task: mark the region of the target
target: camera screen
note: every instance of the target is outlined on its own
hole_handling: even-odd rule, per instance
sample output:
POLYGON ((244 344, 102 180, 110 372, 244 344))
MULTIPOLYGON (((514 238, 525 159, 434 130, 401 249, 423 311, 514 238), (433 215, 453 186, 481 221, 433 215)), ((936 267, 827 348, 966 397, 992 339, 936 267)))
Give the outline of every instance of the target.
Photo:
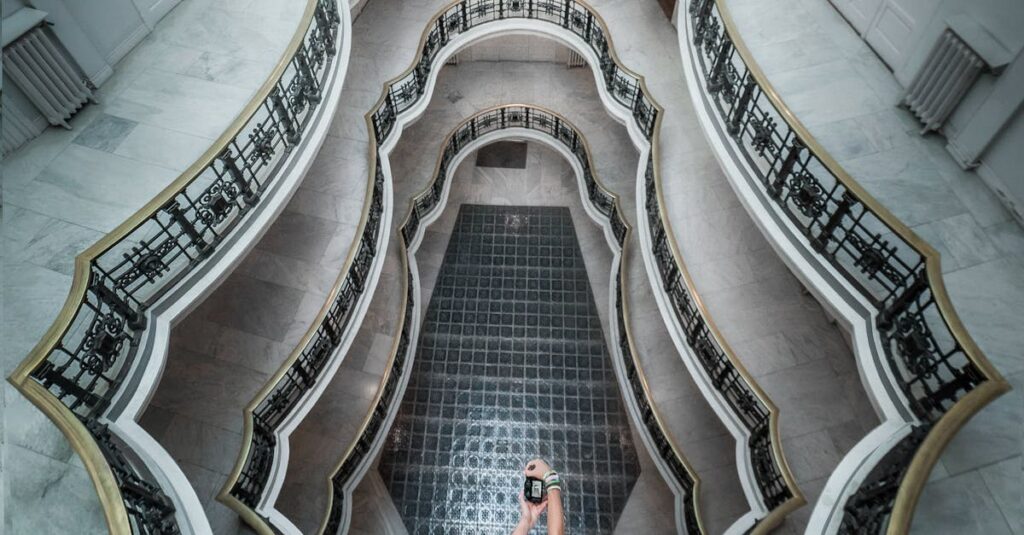
POLYGON ((541 496, 542 492, 542 481, 533 481, 532 484, 531 496, 541 496))

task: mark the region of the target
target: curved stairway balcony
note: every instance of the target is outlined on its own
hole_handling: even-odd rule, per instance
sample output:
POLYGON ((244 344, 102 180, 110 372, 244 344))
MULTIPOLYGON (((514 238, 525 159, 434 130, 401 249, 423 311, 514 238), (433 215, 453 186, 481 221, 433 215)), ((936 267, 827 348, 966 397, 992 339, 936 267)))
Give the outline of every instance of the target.
MULTIPOLYGON (((528 105, 506 105, 481 111, 459 124, 441 144, 442 154, 429 182, 413 199, 400 233, 409 276, 410 296, 422 295, 423 284, 433 286, 437 278, 436 255, 421 257, 428 265, 422 272, 415 254, 423 244, 426 228, 440 217, 454 190, 460 199, 495 199, 493 194, 499 191, 502 204, 523 200, 523 185, 494 183, 487 191, 481 191, 468 184, 453 185, 459 164, 480 148, 500 140, 524 140, 547 146, 572 165, 571 180, 576 181, 576 193, 583 198, 582 208, 599 226, 601 233, 591 237, 590 247, 598 247, 602 236, 609 246, 611 257, 596 257, 608 262, 611 287, 595 290, 610 306, 602 321, 613 326, 611 337, 615 348, 611 357, 632 418, 649 453, 663 457, 654 464, 673 475, 665 475, 666 481, 679 497, 675 500, 677 531, 691 533, 705 532, 701 517, 700 480, 666 431, 665 422, 654 405, 647 381, 636 355, 637 347, 631 329, 625 286, 627 269, 624 254, 630 230, 622 204, 593 173, 596 168, 586 141, 577 129, 563 116, 546 109, 528 105)), ((416 340, 415 331, 408 338, 402 337, 394 354, 395 362, 411 368, 415 347, 406 340, 416 340)), ((333 506, 326 533, 334 533, 348 521, 344 507, 333 506)), ((335 485, 341 484, 360 454, 358 449, 347 454, 334 478, 335 485)), ((535 202, 547 203, 562 194, 552 194, 540 197, 525 194, 535 202)), ((414 323, 427 313, 414 307, 407 320, 414 323)), ((605 273, 599 269, 593 280, 603 282, 605 273)), ((436 251, 436 237, 431 246, 436 251)), ((463 172, 459 179, 468 178, 463 172)))
MULTIPOLYGON (((389 93, 389 98, 392 98, 399 103, 398 107, 405 106, 404 102, 418 94, 419 90, 407 84, 402 86, 398 90, 394 90, 389 93)), ((493 16, 495 13, 488 13, 485 9, 479 12, 481 12, 483 16, 493 16)), ((385 120, 384 125, 384 131, 389 132, 390 126, 385 120)), ((386 114, 394 114, 394 111, 385 110, 384 118, 389 119, 386 114)), ((389 107, 393 107, 396 105, 388 104, 389 107)), ((374 429, 375 433, 379 429, 374 429)), ((366 442, 373 442, 371 441, 363 441, 366 442)))
MULTIPOLYGON (((70 294, 52 326, 8 380, 58 427, 79 456, 97 492, 107 527, 111 533, 211 533, 211 529, 196 495, 175 460, 136 423, 164 368, 170 326, 209 293, 251 248, 293 193, 326 135, 347 68, 350 16, 332 0, 311 0, 303 4, 296 28, 279 60, 245 106, 202 156, 139 210, 75 258, 70 294)), ((176 36, 171 29, 163 38, 176 36)))
MULTIPOLYGON (((397 114, 396 109, 412 105, 412 97, 417 93, 407 84, 401 86, 394 84, 383 100, 379 102, 376 112, 371 116, 375 134, 371 141, 371 148, 379 141, 384 152, 392 145, 388 134, 392 132, 393 119, 397 114)), ((369 176, 376 176, 378 172, 387 172, 387 161, 384 157, 375 160, 371 159, 372 168, 369 176)), ((255 527, 261 530, 268 529, 264 523, 279 521, 281 516, 267 508, 268 513, 260 518, 262 525, 258 523, 255 527)), ((394 383, 396 375, 391 375, 387 380, 385 388, 379 395, 393 395, 395 388, 394 383)), ((379 432, 380 421, 370 420, 369 433, 375 433, 379 432)), ((374 418, 385 418, 387 410, 373 410, 374 418)), ((285 523, 275 525, 275 529, 294 529, 285 523)), ((421 76, 426 75, 427 69, 421 69, 415 76, 421 76)), ((359 440, 360 444, 370 443, 376 440, 371 436, 371 440, 359 440)), ((465 5, 456 5, 455 9, 465 9, 465 5)), ((484 16, 490 16, 494 14, 481 11, 484 16)), ((525 11, 525 4, 523 4, 520 11, 525 11)), ((546 13, 550 17, 558 17, 550 13, 546 13)), ((635 121, 626 123, 636 125, 635 121)), ((661 455, 668 454, 662 450, 661 455)), ((628 97, 620 96, 621 100, 628 97)), ((624 115, 629 114, 628 108, 624 115)), ((365 459, 357 458, 358 462, 365 459)), ((502 28, 492 28, 497 31, 502 28)), ((682 476, 677 472, 677 478, 682 476)), ((366 448, 361 446, 360 451, 366 448)))
MULTIPOLYGON (((913 231, 835 161, 787 105, 756 62, 723 1, 695 0, 679 7, 679 42, 688 86, 701 123, 737 195, 777 251, 851 333, 861 372, 884 422, 858 445, 825 485, 829 499, 816 506, 807 531, 818 533, 905 533, 910 530, 915 508, 935 463, 962 425, 1010 387, 965 328, 947 291, 937 251, 913 231)), ((870 185, 879 177, 866 177, 870 185)))

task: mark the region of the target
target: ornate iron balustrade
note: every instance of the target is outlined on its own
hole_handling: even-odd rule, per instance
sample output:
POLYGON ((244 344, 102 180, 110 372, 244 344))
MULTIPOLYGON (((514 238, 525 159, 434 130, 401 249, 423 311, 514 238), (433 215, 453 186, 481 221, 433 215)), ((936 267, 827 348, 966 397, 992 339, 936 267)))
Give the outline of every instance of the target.
POLYGON ((101 421, 134 364, 147 325, 146 311, 201 265, 242 224, 275 179, 288 153, 302 138, 320 102, 333 57, 337 54, 339 14, 335 0, 310 0, 297 31, 271 76, 227 130, 199 160, 138 212, 77 257, 71 293, 54 324, 9 380, 58 425, 78 452, 100 492, 107 523, 113 533, 176 533, 172 502, 155 483, 146 480, 101 421))
POLYGON ((690 0, 688 7, 694 48, 707 91, 729 135, 760 181, 754 185, 805 238, 812 249, 877 309, 877 326, 890 370, 908 406, 929 436, 900 444, 904 452, 886 463, 903 463, 903 469, 894 472, 900 492, 886 492, 887 505, 878 506, 874 480, 870 477, 846 505, 847 521, 877 532, 899 533, 908 530, 915 503, 939 452, 969 417, 1010 388, 973 341, 956 314, 942 282, 938 253, 897 219, 847 174, 819 145, 778 96, 747 50, 719 0, 690 0), (880 517, 866 522, 873 515, 880 517))
POLYGON ((855 535, 884 532, 902 481, 905 476, 913 457, 930 430, 929 425, 921 425, 916 427, 875 465, 871 472, 845 505, 841 524, 838 531, 838 535, 855 535))
MULTIPOLYGON (((437 56, 452 39, 465 32, 490 22, 513 19, 527 19, 548 22, 570 31, 585 42, 597 57, 601 80, 611 97, 628 109, 637 128, 652 146, 652 171, 656 177, 657 127, 660 107, 650 96, 639 76, 622 67, 614 53, 606 25, 592 8, 576 0, 464 0, 449 5, 430 21, 421 41, 420 57, 409 70, 389 83, 381 103, 371 116, 375 140, 380 143, 389 136, 400 114, 415 105, 423 94, 437 56)), ((731 405, 744 422, 750 421, 749 430, 764 420, 771 431, 768 442, 751 440, 748 446, 754 466, 760 467, 756 473, 759 490, 766 505, 776 512, 766 529, 782 521, 782 516, 805 502, 782 456, 774 407, 749 376, 738 369, 735 358, 725 358, 719 345, 708 333, 705 325, 705 333, 690 343, 700 342, 709 362, 717 358, 721 373, 730 374, 733 378, 728 389, 722 391, 731 405)), ((669 291, 679 297, 687 293, 680 279, 669 291)), ((661 260, 680 266, 680 262, 667 257, 661 260)), ((670 242, 666 241, 661 245, 668 248, 670 242)))
POLYGON ((122 450, 131 450, 120 445, 106 426, 95 419, 82 419, 82 422, 96 441, 104 458, 109 465, 123 497, 124 504, 128 512, 132 533, 160 535, 178 535, 180 532, 175 515, 176 510, 172 502, 158 486, 148 481, 128 458, 122 450))
MULTIPOLYGON (((344 488, 361 464, 369 461, 375 444, 386 431, 385 423, 396 404, 400 402, 398 385, 404 373, 405 365, 411 361, 415 347, 410 341, 417 286, 408 261, 409 247, 421 234, 422 219, 441 203, 448 178, 455 171, 452 167, 462 149, 483 136, 506 129, 527 129, 545 134, 563 144, 576 158, 582 170, 588 201, 606 220, 622 256, 630 230, 616 197, 597 180, 586 143, 579 131, 565 119, 551 111, 532 106, 510 105, 482 111, 457 127, 446 139, 431 184, 414 198, 407 217, 400 230, 403 263, 406 273, 405 307, 400 332, 382 388, 357 440, 345 455, 331 478, 332 500, 320 535, 339 534, 344 520, 345 496, 344 488)), ((622 296, 627 271, 619 261, 615 294, 615 310, 622 364, 631 395, 655 450, 686 495, 683 503, 684 521, 688 534, 703 534, 698 505, 698 477, 665 430, 661 419, 653 405, 646 381, 635 354, 629 327, 627 305, 622 296)))
POLYGON ((612 49, 607 27, 594 10, 585 3, 574 0, 462 0, 448 5, 430 21, 421 41, 420 55, 413 67, 389 83, 382 104, 371 114, 375 139, 379 144, 388 137, 399 114, 413 106, 423 94, 430 73, 436 67, 435 58, 456 36, 478 27, 496 21, 524 19, 550 23, 571 32, 583 40, 598 57, 601 77, 610 95, 620 104, 630 109, 637 126, 648 138, 653 134, 657 113, 657 106, 642 87, 641 79, 621 66, 612 49))
POLYGON ((778 510, 789 501, 794 500, 786 509, 795 508, 804 502, 781 454, 774 449, 779 446, 777 423, 777 409, 749 375, 713 327, 693 291, 693 283, 678 257, 662 206, 660 185, 655 169, 654 154, 647 161, 645 176, 646 212, 650 233, 651 247, 661 286, 668 298, 673 313, 680 329, 712 386, 723 398, 748 434, 747 448, 760 496, 768 510, 778 510))
POLYGON ((343 336, 354 323, 356 306, 367 289, 374 261, 377 257, 384 211, 384 175, 378 159, 366 217, 361 225, 360 237, 331 295, 330 306, 323 311, 295 351, 246 409, 246 430, 243 440, 243 447, 233 475, 229 477, 220 498, 235 507, 234 500, 253 512, 265 494, 278 449, 276 433, 287 417, 291 415, 309 391, 322 379, 323 372, 331 357, 341 345, 343 336))
MULTIPOLYGON (((419 58, 407 71, 386 84, 384 93, 369 115, 374 149, 388 139, 400 115, 414 106, 422 97, 427 89, 436 58, 455 37, 490 22, 517 19, 524 19, 548 22, 579 37, 595 54, 600 77, 609 95, 619 104, 628 109, 637 129, 651 146, 655 182, 660 184, 657 172, 657 134, 660 106, 650 97, 641 77, 625 69, 615 55, 606 26, 597 13, 584 3, 574 0, 461 0, 445 6, 429 23, 421 39, 419 58)), ((766 519, 761 519, 756 531, 767 531, 782 521, 784 516, 804 502, 784 460, 778 435, 777 418, 773 407, 762 394, 763 406, 769 413, 767 424, 757 427, 759 434, 751 436, 749 447, 757 472, 757 482, 766 501, 778 504, 766 519)), ((368 452, 373 441, 362 436, 346 455, 332 478, 332 505, 320 533, 331 532, 342 522, 344 492, 342 487, 368 452)), ((418 226, 421 212, 414 207, 406 227, 413 230, 418 226)), ((384 417, 385 412, 375 410, 366 421, 384 417)), ((406 245, 415 232, 403 230, 406 245)), ((393 380, 390 375, 385 378, 384 388, 388 388, 393 380)), ((754 382, 745 376, 748 388, 754 382)), ((682 473, 677 462, 673 471, 682 473)), ((734 360, 725 363, 733 367, 734 360)))

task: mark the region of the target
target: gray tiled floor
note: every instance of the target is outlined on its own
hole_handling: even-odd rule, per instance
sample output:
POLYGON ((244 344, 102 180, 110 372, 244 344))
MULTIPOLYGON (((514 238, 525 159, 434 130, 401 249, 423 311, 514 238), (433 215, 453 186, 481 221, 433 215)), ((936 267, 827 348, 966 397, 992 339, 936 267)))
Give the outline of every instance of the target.
MULTIPOLYGON (((531 144, 526 170, 484 168, 462 165, 453 180, 447 209, 429 229, 417 254, 423 295, 430 295, 454 224, 458 205, 465 203, 493 202, 497 198, 504 204, 532 203, 569 206, 584 255, 588 274, 605 332, 608 332, 608 283, 611 254, 599 227, 592 222, 583 210, 576 184, 576 178, 561 157, 542 146, 531 144)), ((643 448, 637 443, 642 469, 640 478, 619 521, 617 532, 674 533, 673 497, 643 448)), ((673 414, 675 421, 697 424, 696 414, 704 414, 708 425, 700 427, 707 444, 717 448, 728 447, 729 439, 702 399, 697 397, 692 404, 673 414)), ((722 489, 739 489, 732 457, 727 455, 720 463, 703 463, 700 470, 706 470, 709 465, 724 467, 724 473, 710 487, 722 489)), ((739 492, 731 492, 719 499, 710 499, 711 505, 705 512, 732 514, 743 504, 739 492)), ((684 372, 676 377, 672 389, 694 393, 695 387, 684 372)), ((402 164, 414 169, 409 176, 426 178, 427 166, 417 166, 413 158, 402 164)), ((646 329, 643 337, 648 341, 667 338, 667 331, 646 329)), ((693 443, 690 434, 681 437, 685 447, 693 443)), ((429 130, 436 127, 421 122, 415 128, 429 130)), ((639 257, 633 257, 628 262, 640 262, 639 257)), ((633 329, 641 325, 634 321, 633 329)))
MULTIPOLYGON (((813 300, 803 295, 797 282, 771 250, 738 203, 710 155, 695 121, 681 127, 688 101, 685 96, 658 99, 675 103, 662 140, 680 149, 666 154, 665 175, 671 177, 671 215, 684 247, 684 258, 696 265, 698 289, 713 303, 712 312, 733 344, 750 343, 750 350, 739 353, 751 363, 760 363, 761 347, 774 347, 775 362, 768 369, 782 412, 784 447, 816 452, 815 444, 831 444, 816 457, 790 456, 791 464, 808 463, 800 474, 818 478, 808 481, 805 489, 812 501, 821 490, 821 463, 836 464, 852 443, 877 421, 859 384, 849 349, 813 300), (806 391, 819 396, 813 402, 784 395, 800 380, 825 381, 806 391), (820 419, 816 405, 832 409, 832 419, 820 419), (790 369, 797 367, 795 354, 804 368, 787 380, 790 369), (798 334, 791 337, 783 336, 789 329, 798 334)), ((422 119, 406 131, 393 156, 397 214, 404 214, 403 203, 424 185, 443 137, 460 121, 482 107, 515 101, 536 103, 560 111, 581 127, 594 149, 600 176, 625 198, 627 213, 632 217, 636 153, 621 127, 612 121, 601 106, 588 70, 567 71, 558 65, 507 62, 500 65, 470 62, 441 72, 434 99, 422 119), (551 86, 563 87, 561 92, 548 91, 551 86)), ((715 531, 720 531, 746 510, 733 464, 733 442, 696 390, 662 326, 660 337, 645 333, 637 337, 642 361, 649 376, 656 378, 654 394, 673 434, 704 478, 705 515, 715 531)), ((293 520, 316 515, 319 490, 303 490, 298 474, 320 472, 298 465, 297 456, 280 504, 293 520)), ((638 326, 661 325, 640 261, 630 258, 630 293, 635 296, 632 315, 638 326)), ((502 188, 517 175, 504 168, 479 175, 473 202, 506 202, 517 195, 502 188)), ((373 304, 369 317, 395 317, 398 299, 393 297, 388 305, 373 304)), ((668 25, 643 9, 641 21, 659 29, 650 38, 675 39, 661 34, 668 25)), ((660 77, 651 87, 678 94, 683 83, 669 84, 660 77)), ((680 64, 668 61, 658 73, 670 78, 680 64)), ((387 278, 377 292, 396 292, 387 278)), ((542 183, 528 186, 541 195, 549 186, 542 183)), ((421 260, 421 269, 438 266, 440 261, 421 260)), ((651 61, 645 54, 638 65, 626 64, 638 69, 651 61)), ((793 521, 797 524, 806 520, 804 508, 793 521)), ((430 290, 429 276, 424 277, 424 291, 430 290)), ((308 461, 327 467, 330 462, 308 461)))
MULTIPOLYGON (((380 471, 411 534, 452 533, 504 533, 518 521, 515 499, 522 482, 521 467, 533 456, 544 458, 564 476, 567 530, 610 534, 640 472, 637 458, 585 267, 568 208, 476 205, 457 206, 458 215, 427 309, 408 386, 380 462, 380 471)), ((521 153, 524 169, 526 161, 525 143, 508 151, 508 144, 496 149, 511 157, 521 153)))

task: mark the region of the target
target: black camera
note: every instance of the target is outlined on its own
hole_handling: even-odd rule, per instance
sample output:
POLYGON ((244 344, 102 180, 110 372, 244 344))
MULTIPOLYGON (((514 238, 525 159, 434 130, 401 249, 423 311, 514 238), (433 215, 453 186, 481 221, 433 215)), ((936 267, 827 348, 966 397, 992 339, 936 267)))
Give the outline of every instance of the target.
POLYGON ((541 503, 543 500, 546 493, 544 481, 543 480, 531 477, 526 477, 524 488, 524 496, 526 500, 535 503, 541 503))

